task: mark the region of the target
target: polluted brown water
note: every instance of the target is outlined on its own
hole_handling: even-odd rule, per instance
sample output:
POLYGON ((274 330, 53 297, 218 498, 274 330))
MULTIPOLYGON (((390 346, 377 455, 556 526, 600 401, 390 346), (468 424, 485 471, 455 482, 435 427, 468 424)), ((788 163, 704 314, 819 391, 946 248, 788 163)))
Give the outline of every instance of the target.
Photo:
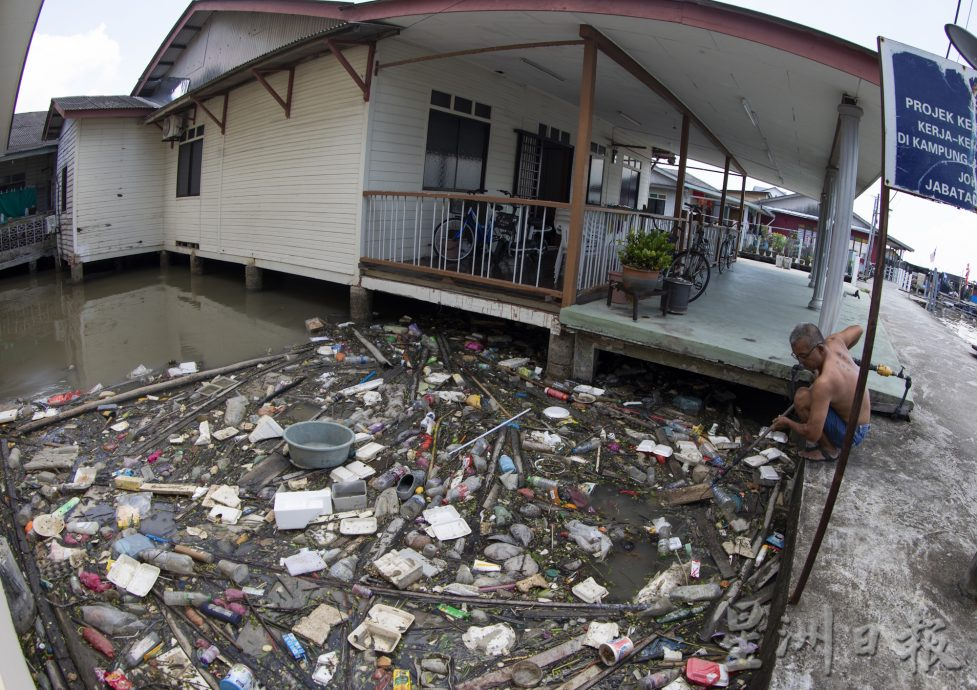
POLYGON ((776 616, 771 609, 793 494, 794 463, 786 439, 759 436, 760 421, 736 407, 748 399, 719 383, 619 361, 591 385, 545 377, 541 366, 546 336, 516 333, 510 324, 448 313, 370 325, 308 318, 306 343, 216 372, 157 374, 74 399, 64 406, 19 405, 0 442, 13 523, 6 538, 23 558, 15 564, 0 560, 5 576, 26 582, 12 604, 26 657, 57 686, 76 675, 89 687, 239 687, 487 690, 536 680, 548 686, 617 688, 626 677, 727 675, 729 687, 746 688, 762 663, 758 651, 775 649, 776 616), (352 454, 334 467, 304 469, 285 438, 292 425, 314 418, 350 430, 352 454), (518 661, 533 673, 512 677, 518 661))
POLYGON ((79 389, 86 390, 99 383, 110 387, 141 365, 157 371, 172 362, 194 361, 211 368, 252 357, 304 339, 303 321, 310 312, 336 317, 348 312, 346 289, 298 277, 277 276, 273 285, 262 291, 246 291, 240 269, 223 268, 203 275, 191 275, 186 266, 150 267, 88 276, 83 284, 69 284, 66 274, 49 271, 0 279, 0 400, 79 389))

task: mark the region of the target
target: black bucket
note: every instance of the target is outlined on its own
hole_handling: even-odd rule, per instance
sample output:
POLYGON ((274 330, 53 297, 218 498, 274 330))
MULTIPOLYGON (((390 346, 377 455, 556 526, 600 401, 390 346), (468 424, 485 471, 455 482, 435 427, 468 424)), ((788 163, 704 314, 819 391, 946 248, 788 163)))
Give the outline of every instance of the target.
POLYGON ((692 285, 692 282, 676 277, 670 277, 663 280, 665 292, 661 298, 661 308, 663 313, 669 313, 679 315, 687 314, 692 285))

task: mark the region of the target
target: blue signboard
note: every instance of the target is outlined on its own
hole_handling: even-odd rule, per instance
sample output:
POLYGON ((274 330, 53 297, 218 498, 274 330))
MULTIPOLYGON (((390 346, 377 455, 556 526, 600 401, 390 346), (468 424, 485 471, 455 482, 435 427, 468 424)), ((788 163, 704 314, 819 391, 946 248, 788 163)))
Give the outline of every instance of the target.
POLYGON ((972 211, 977 211, 977 178, 975 174, 975 151, 977 147, 977 126, 975 122, 975 100, 977 96, 977 74, 966 67, 938 56, 888 39, 879 38, 879 47, 882 66, 885 134, 885 182, 890 187, 972 211))

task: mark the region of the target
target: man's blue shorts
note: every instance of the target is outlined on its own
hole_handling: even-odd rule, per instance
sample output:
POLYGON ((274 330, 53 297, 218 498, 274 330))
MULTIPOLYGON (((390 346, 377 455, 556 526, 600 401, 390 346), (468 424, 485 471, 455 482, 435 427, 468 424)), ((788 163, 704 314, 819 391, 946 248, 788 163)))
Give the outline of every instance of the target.
MULTIPOLYGON (((846 422, 834 409, 829 407, 824 426, 823 432, 836 448, 840 448, 843 442, 847 426, 846 422)), ((870 424, 866 423, 858 426, 853 437, 853 446, 859 445, 870 429, 870 424)))

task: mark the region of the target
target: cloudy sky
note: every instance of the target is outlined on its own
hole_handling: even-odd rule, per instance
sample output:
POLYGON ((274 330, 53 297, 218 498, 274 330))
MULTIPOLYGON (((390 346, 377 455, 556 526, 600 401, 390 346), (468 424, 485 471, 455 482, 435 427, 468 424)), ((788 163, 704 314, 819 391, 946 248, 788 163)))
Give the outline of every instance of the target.
MULTIPOLYGON (((187 6, 187 0, 155 0, 151 2, 126 0, 45 0, 25 67, 16 112, 46 110, 52 97, 74 95, 128 94, 163 39, 187 6)), ((734 4, 790 20, 874 49, 879 35, 941 55, 945 53, 948 45, 943 26, 953 21, 959 0, 854 0, 740 0, 734 4)), ((932 251, 937 250, 936 264, 942 270, 961 275, 968 261, 977 276, 977 216, 899 193, 893 196, 889 232, 916 249, 907 259, 926 266, 932 251)), ((961 0, 958 23, 977 34, 977 16, 972 17, 974 0, 961 0)), ((879 191, 876 185, 856 201, 856 211, 870 221, 874 197, 879 191)))

